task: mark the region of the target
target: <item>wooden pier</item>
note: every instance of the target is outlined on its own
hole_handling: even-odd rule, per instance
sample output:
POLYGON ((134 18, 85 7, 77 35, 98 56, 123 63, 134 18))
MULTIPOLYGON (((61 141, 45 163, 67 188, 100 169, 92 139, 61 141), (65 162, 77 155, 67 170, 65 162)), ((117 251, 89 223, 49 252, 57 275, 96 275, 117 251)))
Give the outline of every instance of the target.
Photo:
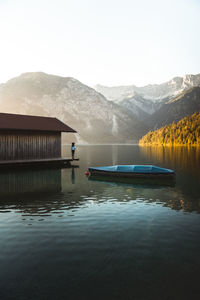
POLYGON ((75 161, 79 161, 79 158, 75 158, 75 159, 65 157, 61 158, 59 157, 57 158, 52 158, 36 159, 32 159, 14 160, 0 160, 0 169, 4 167, 8 167, 33 166, 37 166, 52 165, 56 165, 69 167, 71 166, 71 162, 75 161))

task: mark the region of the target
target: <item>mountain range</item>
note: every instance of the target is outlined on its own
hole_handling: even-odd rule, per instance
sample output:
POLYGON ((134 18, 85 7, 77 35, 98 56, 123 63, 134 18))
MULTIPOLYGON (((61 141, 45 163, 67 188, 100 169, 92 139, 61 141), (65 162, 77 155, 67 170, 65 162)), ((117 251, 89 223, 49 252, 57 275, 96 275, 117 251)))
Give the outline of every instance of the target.
POLYGON ((183 118, 187 116, 189 116, 196 112, 200 112, 200 86, 195 86, 183 92, 176 97, 171 99, 166 103, 159 108, 156 112, 147 118, 145 123, 147 127, 154 130, 159 128, 165 125, 171 124, 173 122, 177 122, 183 118))
POLYGON ((35 73, 26 73, 10 80, 6 83, 0 85, 0 102, 1 112, 15 113, 46 116, 53 116, 58 118, 77 131, 79 133, 72 137, 72 134, 65 135, 65 141, 72 141, 72 139, 79 143, 116 143, 137 142, 139 138, 146 132, 147 128, 141 121, 134 117, 122 107, 113 102, 108 101, 105 97, 97 92, 93 89, 83 84, 74 78, 50 75, 40 72, 35 73))
POLYGON ((79 143, 137 143, 140 138, 149 131, 178 120, 197 111, 200 111, 200 74, 194 75, 186 75, 183 77, 176 77, 165 83, 158 85, 149 85, 142 87, 137 87, 134 85, 128 86, 108 87, 97 85, 94 89, 71 77, 62 77, 39 72, 25 73, 0 85, 0 111, 5 112, 56 117, 75 129, 78 133, 74 137, 72 134, 64 135, 64 142, 70 142, 73 140, 79 143))
POLYGON ((169 81, 161 84, 148 85, 143 87, 138 87, 134 85, 126 86, 108 87, 100 85, 96 85, 94 88, 103 95, 109 100, 114 102, 128 110, 132 112, 132 114, 143 120, 152 115, 158 110, 166 103, 170 100, 180 95, 187 90, 193 87, 200 85, 200 74, 195 75, 186 75, 183 77, 176 77, 169 81))

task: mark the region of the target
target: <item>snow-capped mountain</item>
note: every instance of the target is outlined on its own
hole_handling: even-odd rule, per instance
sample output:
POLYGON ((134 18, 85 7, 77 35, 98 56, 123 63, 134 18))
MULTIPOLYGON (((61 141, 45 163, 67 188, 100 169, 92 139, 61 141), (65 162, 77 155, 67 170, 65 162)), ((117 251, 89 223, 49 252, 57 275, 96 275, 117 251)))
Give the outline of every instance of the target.
POLYGON ((75 79, 70 77, 61 77, 38 72, 36 73, 26 73, 10 80, 6 83, 0 85, 0 111, 5 112, 57 117, 78 132, 74 137, 70 134, 64 134, 64 140, 70 142, 74 140, 80 143, 134 143, 149 130, 177 120, 182 117, 199 110, 199 89, 194 88, 200 84, 200 75, 187 75, 182 78, 177 77, 170 81, 159 85, 149 85, 145 87, 139 88, 135 86, 110 88, 103 87, 100 93, 75 79), (106 99, 103 93, 110 99, 106 99))
POLYGON ((141 120, 143 120, 150 115, 155 112, 157 108, 162 106, 162 103, 156 103, 150 100, 145 99, 140 96, 137 92, 134 92, 134 96, 130 98, 126 98, 122 100, 117 102, 118 104, 119 105, 124 108, 134 116, 136 116, 141 120))
POLYGON ((187 90, 192 87, 200 85, 200 74, 195 75, 186 75, 183 77, 176 77, 169 81, 161 84, 149 85, 142 87, 136 87, 135 85, 125 86, 109 87, 98 85, 95 86, 96 91, 102 94, 109 100, 117 103, 125 108, 129 107, 133 115, 143 118, 145 114, 144 112, 150 115, 159 109, 163 104, 168 102, 171 99, 179 95, 183 92, 187 90))
MULTIPOLYGON (((75 139, 79 142, 93 143, 136 142, 146 131, 145 126, 136 118, 135 118, 122 107, 110 101, 93 89, 83 84, 74 78, 54 76, 39 72, 35 73, 26 73, 10 80, 6 83, 0 85, 0 102, 1 112, 5 112, 49 116, 53 116, 58 118, 63 121, 78 132, 75 139)), ((64 136, 69 141, 73 140, 72 133, 64 136)))

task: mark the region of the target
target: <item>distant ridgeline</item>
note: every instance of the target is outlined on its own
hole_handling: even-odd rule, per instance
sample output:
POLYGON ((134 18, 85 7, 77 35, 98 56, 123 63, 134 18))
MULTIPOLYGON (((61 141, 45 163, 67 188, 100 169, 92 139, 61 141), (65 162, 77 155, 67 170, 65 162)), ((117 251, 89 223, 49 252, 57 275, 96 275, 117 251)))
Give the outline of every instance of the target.
POLYGON ((155 131, 151 131, 149 132, 139 140, 139 145, 199 145, 200 147, 200 112, 197 112, 190 116, 186 117, 185 117, 178 122, 177 123, 173 123, 167 126, 165 126, 155 131))

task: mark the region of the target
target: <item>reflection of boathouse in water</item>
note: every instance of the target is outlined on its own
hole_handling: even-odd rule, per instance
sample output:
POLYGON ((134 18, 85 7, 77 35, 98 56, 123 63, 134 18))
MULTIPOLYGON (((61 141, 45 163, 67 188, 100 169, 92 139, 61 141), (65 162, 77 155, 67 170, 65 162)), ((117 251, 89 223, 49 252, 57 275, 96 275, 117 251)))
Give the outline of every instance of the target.
POLYGON ((31 170, 12 170, 4 172, 0 172, 0 212, 8 212, 8 207, 12 207, 15 211, 23 214, 34 215, 47 215, 50 211, 54 211, 60 207, 60 202, 54 201, 56 196, 61 194, 62 188, 61 176, 62 170, 59 168, 47 168, 43 169, 35 168, 31 170))
POLYGON ((7 196, 18 195, 22 195, 22 194, 31 196, 35 194, 47 194, 61 191, 61 169, 48 168, 44 169, 22 170, 18 170, 7 172, 0 172, 0 194, 3 199, 7 196))
MULTIPOLYGON (((75 206, 85 204, 85 201, 75 195, 74 196, 70 194, 70 197, 66 197, 62 187, 63 184, 68 186, 75 183, 75 173, 74 168, 51 168, 40 168, 9 170, 0 172, 0 212, 9 212, 10 206, 16 212, 33 216, 49 216, 53 213, 61 213, 62 209, 69 210, 74 208, 75 206), (64 173, 64 181, 62 178, 64 173)), ((77 190, 78 196, 80 192, 77 190)))
POLYGON ((59 120, 55 118, 49 117, 43 117, 22 115, 14 114, 0 113, 0 164, 9 164, 33 162, 58 161, 62 160, 61 157, 61 132, 69 132, 74 133, 77 132, 59 120))

